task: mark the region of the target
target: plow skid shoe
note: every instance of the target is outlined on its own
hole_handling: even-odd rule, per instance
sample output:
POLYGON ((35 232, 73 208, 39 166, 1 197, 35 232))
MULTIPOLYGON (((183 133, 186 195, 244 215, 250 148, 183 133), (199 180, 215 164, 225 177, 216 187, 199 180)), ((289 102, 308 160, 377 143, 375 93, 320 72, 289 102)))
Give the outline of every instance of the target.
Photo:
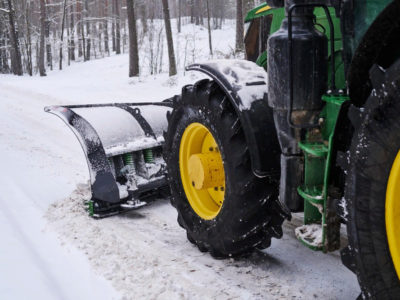
POLYGON ((169 99, 163 102, 151 103, 123 103, 59 106, 46 107, 45 111, 54 114, 63 120, 68 127, 72 130, 79 141, 86 157, 89 170, 92 196, 88 206, 89 214, 94 217, 100 218, 139 208, 147 203, 143 199, 150 200, 161 194, 165 196, 168 191, 166 177, 166 167, 162 155, 162 146, 164 142, 163 131, 167 131, 167 123, 166 114, 173 108, 169 99))

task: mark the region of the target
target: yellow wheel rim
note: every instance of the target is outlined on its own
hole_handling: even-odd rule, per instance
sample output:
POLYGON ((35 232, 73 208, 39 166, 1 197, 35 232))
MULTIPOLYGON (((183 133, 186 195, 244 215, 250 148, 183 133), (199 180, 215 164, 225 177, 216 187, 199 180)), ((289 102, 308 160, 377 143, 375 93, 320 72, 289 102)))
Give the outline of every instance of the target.
POLYGON ((200 123, 191 123, 185 130, 181 140, 179 154, 179 162, 181 179, 185 193, 190 205, 197 215, 206 220, 210 220, 216 217, 222 208, 225 192, 225 175, 222 158, 219 149, 218 145, 209 129, 200 123))
POLYGON ((400 152, 399 152, 393 164, 390 174, 387 187, 386 198, 385 218, 386 220, 386 228, 390 251, 392 258, 397 274, 400 280, 400 152))

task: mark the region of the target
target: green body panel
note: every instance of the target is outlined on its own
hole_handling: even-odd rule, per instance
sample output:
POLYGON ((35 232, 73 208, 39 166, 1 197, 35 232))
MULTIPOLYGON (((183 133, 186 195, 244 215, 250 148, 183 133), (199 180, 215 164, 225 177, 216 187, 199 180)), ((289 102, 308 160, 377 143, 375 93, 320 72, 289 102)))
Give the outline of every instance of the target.
POLYGON ((257 65, 264 67, 267 65, 267 61, 268 55, 267 57, 267 53, 266 51, 262 53, 258 58, 256 62, 257 65))
MULTIPOLYGON (((329 183, 333 152, 333 143, 335 135, 335 130, 340 109, 344 102, 348 101, 349 97, 344 94, 337 95, 325 95, 321 98, 325 104, 320 114, 321 125, 319 130, 309 130, 299 145, 304 155, 304 183, 298 187, 298 193, 304 200, 304 225, 317 224, 321 226, 322 232, 322 241, 320 246, 299 237, 300 241, 308 247, 314 250, 330 251, 327 247, 328 242, 327 229, 326 218, 329 183)), ((343 44, 343 39, 351 49, 345 49, 351 52, 353 57, 363 37, 374 21, 392 0, 354 0, 353 16, 354 20, 354 35, 345 34, 343 37, 340 26, 340 20, 336 17, 334 9, 330 7, 330 12, 333 20, 335 33, 335 54, 336 85, 339 90, 346 91, 346 76, 342 58, 343 44)), ((250 22, 255 19, 273 14, 269 35, 275 33, 280 27, 285 16, 283 8, 273 9, 268 7, 267 2, 249 11, 244 22, 250 22)), ((329 41, 330 29, 324 10, 317 7, 314 11, 316 18, 316 29, 324 33, 329 41)), ((265 67, 267 63, 267 52, 262 52, 255 63, 261 66, 265 67)), ((330 64, 328 64, 328 84, 330 81, 330 64)), ((329 55, 331 55, 329 43, 329 55)))

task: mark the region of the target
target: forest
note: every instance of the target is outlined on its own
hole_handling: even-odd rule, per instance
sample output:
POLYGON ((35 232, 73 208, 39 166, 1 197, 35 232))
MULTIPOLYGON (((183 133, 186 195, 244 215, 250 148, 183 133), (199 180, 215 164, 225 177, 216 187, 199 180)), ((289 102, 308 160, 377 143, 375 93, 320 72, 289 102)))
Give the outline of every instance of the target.
POLYGON ((83 62, 129 52, 129 76, 139 76, 141 70, 139 46, 146 44, 146 64, 151 74, 160 72, 161 53, 165 43, 168 48, 169 75, 177 74, 176 60, 171 26, 176 26, 177 32, 181 32, 182 25, 190 23, 203 27, 208 30, 210 58, 214 57, 212 42, 212 32, 221 28, 222 24, 228 21, 236 22, 236 45, 232 52, 237 54, 243 51, 243 23, 246 11, 261 3, 261 0, 0 0, 0 73, 20 75, 24 74, 46 76, 47 72, 57 68, 61 70, 73 62, 83 62))

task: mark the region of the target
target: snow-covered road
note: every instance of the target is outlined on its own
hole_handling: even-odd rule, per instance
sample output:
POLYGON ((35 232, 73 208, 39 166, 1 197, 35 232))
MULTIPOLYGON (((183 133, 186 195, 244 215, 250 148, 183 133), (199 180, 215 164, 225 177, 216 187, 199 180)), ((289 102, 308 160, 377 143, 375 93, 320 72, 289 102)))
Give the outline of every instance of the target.
POLYGON ((88 171, 82 151, 73 134, 57 118, 43 112, 44 105, 122 101, 161 100, 179 92, 181 86, 196 79, 193 75, 180 76, 173 86, 166 75, 131 80, 126 77, 127 55, 71 66, 62 72, 52 72, 47 78, 0 76, 0 164, 1 168, 0 177, 0 299, 146 299, 355 299, 360 292, 355 276, 342 266, 337 252, 329 254, 316 253, 302 246, 294 237, 294 224, 286 223, 282 240, 274 240, 270 248, 242 260, 213 260, 208 253, 201 253, 186 240, 185 233, 176 223, 176 213, 165 198, 136 212, 97 221, 87 217, 82 207, 82 199, 87 197, 87 186, 80 184, 88 180, 88 171))

